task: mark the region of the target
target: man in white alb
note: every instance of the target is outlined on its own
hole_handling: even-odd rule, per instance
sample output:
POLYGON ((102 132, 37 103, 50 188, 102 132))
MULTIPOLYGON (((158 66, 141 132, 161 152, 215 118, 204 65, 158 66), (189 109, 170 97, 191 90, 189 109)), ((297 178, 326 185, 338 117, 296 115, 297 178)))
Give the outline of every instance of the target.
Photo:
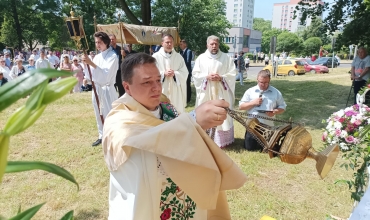
MULTIPOLYGON (((110 39, 108 35, 104 32, 97 32, 94 34, 95 42, 95 46, 101 52, 95 56, 94 60, 92 61, 87 54, 82 55, 82 59, 90 66, 92 76, 92 80, 95 84, 100 106, 97 105, 97 101, 95 98, 94 93, 92 93, 92 99, 96 118, 97 122, 98 130, 99 135, 97 140, 91 146, 96 146, 102 143, 103 128, 103 123, 100 114, 105 119, 112 107, 112 102, 118 98, 114 85, 115 83, 118 66, 118 58, 115 53, 110 46, 110 39)), ((89 74, 87 68, 85 70, 85 76, 90 80, 89 74)))
POLYGON ((167 34, 162 37, 162 46, 158 52, 152 55, 157 61, 157 66, 159 70, 162 77, 162 83, 163 85, 162 89, 162 93, 168 97, 171 102, 175 107, 179 113, 185 112, 186 102, 186 94, 187 96, 186 87, 186 82, 188 75, 188 71, 184 60, 182 56, 173 49, 174 45, 173 46, 174 40, 173 35, 167 34))
MULTIPOLYGON (((207 50, 196 59, 194 68, 192 73, 197 94, 196 101, 196 107, 207 101, 212 100, 223 99, 230 104, 229 108, 233 110, 235 95, 234 95, 236 75, 236 71, 233 59, 226 54, 220 51, 219 46, 219 38, 215 36, 209 36, 207 40, 207 50)), ((224 123, 216 128, 214 140, 219 147, 224 147, 230 144, 234 141, 234 131, 233 120, 229 115, 224 123)))

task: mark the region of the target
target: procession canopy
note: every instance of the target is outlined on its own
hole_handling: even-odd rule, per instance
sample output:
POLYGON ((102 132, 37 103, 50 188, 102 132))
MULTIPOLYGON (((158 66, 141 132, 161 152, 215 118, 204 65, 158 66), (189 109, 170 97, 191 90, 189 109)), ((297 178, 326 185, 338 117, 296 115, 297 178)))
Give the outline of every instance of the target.
POLYGON ((97 30, 100 31, 105 32, 108 34, 115 34, 117 41, 117 43, 130 44, 160 45, 163 37, 162 36, 166 34, 171 34, 174 38, 174 45, 178 45, 180 41, 177 28, 175 27, 165 27, 149 26, 137 25, 129 24, 121 22, 122 23, 110 24, 106 25, 100 24, 97 25, 97 30), (122 31, 122 38, 121 35, 121 29, 122 31))

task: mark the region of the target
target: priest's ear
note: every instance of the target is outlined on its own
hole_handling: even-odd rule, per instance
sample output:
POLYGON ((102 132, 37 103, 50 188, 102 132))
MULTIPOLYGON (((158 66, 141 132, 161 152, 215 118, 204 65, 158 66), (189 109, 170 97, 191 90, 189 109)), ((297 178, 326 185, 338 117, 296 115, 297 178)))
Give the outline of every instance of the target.
POLYGON ((129 83, 125 81, 123 81, 122 84, 125 91, 125 93, 129 94, 131 97, 131 93, 129 83))

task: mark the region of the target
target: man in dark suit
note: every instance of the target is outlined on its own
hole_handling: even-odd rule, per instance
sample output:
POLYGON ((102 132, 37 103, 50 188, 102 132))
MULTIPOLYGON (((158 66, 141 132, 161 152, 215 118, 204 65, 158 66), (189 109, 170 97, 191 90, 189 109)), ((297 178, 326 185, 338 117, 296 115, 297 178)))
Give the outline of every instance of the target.
POLYGON ((181 50, 180 53, 183 57, 187 68, 188 70, 188 76, 186 84, 187 86, 187 103, 189 103, 191 99, 191 85, 190 87, 191 79, 192 75, 191 74, 192 71, 191 62, 193 59, 193 54, 191 50, 187 48, 187 44, 186 40, 182 39, 180 42, 180 46, 181 50))
POLYGON ((125 53, 125 52, 121 47, 116 44, 116 37, 114 34, 110 34, 109 37, 111 41, 110 45, 118 57, 119 59, 118 68, 117 72, 116 79, 115 87, 119 94, 119 98, 120 97, 125 93, 125 91, 122 84, 121 73, 121 68, 120 68, 122 61, 122 57, 125 53))

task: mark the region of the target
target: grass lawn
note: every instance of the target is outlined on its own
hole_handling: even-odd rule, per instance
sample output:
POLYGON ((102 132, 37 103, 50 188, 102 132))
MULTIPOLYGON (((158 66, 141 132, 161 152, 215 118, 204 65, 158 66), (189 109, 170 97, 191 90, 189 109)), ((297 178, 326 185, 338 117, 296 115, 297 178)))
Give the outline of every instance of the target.
MULTIPOLYGON (((39 160, 55 163, 67 169, 74 175, 80 186, 80 191, 71 183, 53 175, 42 171, 36 171, 5 175, 0 186, 0 215, 7 217, 14 216, 21 204, 23 210, 46 201, 46 202, 34 219, 59 219, 70 210, 75 210, 75 219, 79 220, 92 219, 107 219, 108 211, 108 182, 109 174, 104 161, 101 147, 92 148, 91 144, 98 136, 91 100, 91 93, 80 94, 70 94, 48 107, 42 117, 31 128, 11 139, 9 160, 39 160)), ((321 180, 315 169, 315 162, 311 160, 306 160, 297 165, 284 164, 277 158, 269 159, 268 155, 255 152, 247 152, 242 148, 245 129, 235 122, 235 143, 224 150, 242 169, 248 176, 248 180, 242 188, 227 192, 232 219, 249 220, 260 219, 264 214, 279 219, 324 219, 330 214, 346 218, 351 213, 352 203, 347 186, 334 184, 337 179, 350 178, 351 174, 338 166, 343 162, 339 157, 331 171, 325 179, 321 180)), ((291 118, 295 121, 304 122, 313 139, 313 146, 317 149, 322 148, 321 140, 322 119, 328 118, 331 113, 345 107, 351 83, 349 76, 344 70, 336 69, 328 74, 308 74, 301 76, 272 78, 271 84, 281 91, 287 104, 287 111, 278 118, 285 119, 291 118)), ((257 81, 247 81, 243 87, 236 83, 236 106, 246 90, 255 85, 257 81)), ((14 110, 26 100, 24 99, 2 112, 0 116, 0 125, 4 125, 5 121, 14 110)), ((191 111, 194 107, 194 99, 187 110, 191 111)))

